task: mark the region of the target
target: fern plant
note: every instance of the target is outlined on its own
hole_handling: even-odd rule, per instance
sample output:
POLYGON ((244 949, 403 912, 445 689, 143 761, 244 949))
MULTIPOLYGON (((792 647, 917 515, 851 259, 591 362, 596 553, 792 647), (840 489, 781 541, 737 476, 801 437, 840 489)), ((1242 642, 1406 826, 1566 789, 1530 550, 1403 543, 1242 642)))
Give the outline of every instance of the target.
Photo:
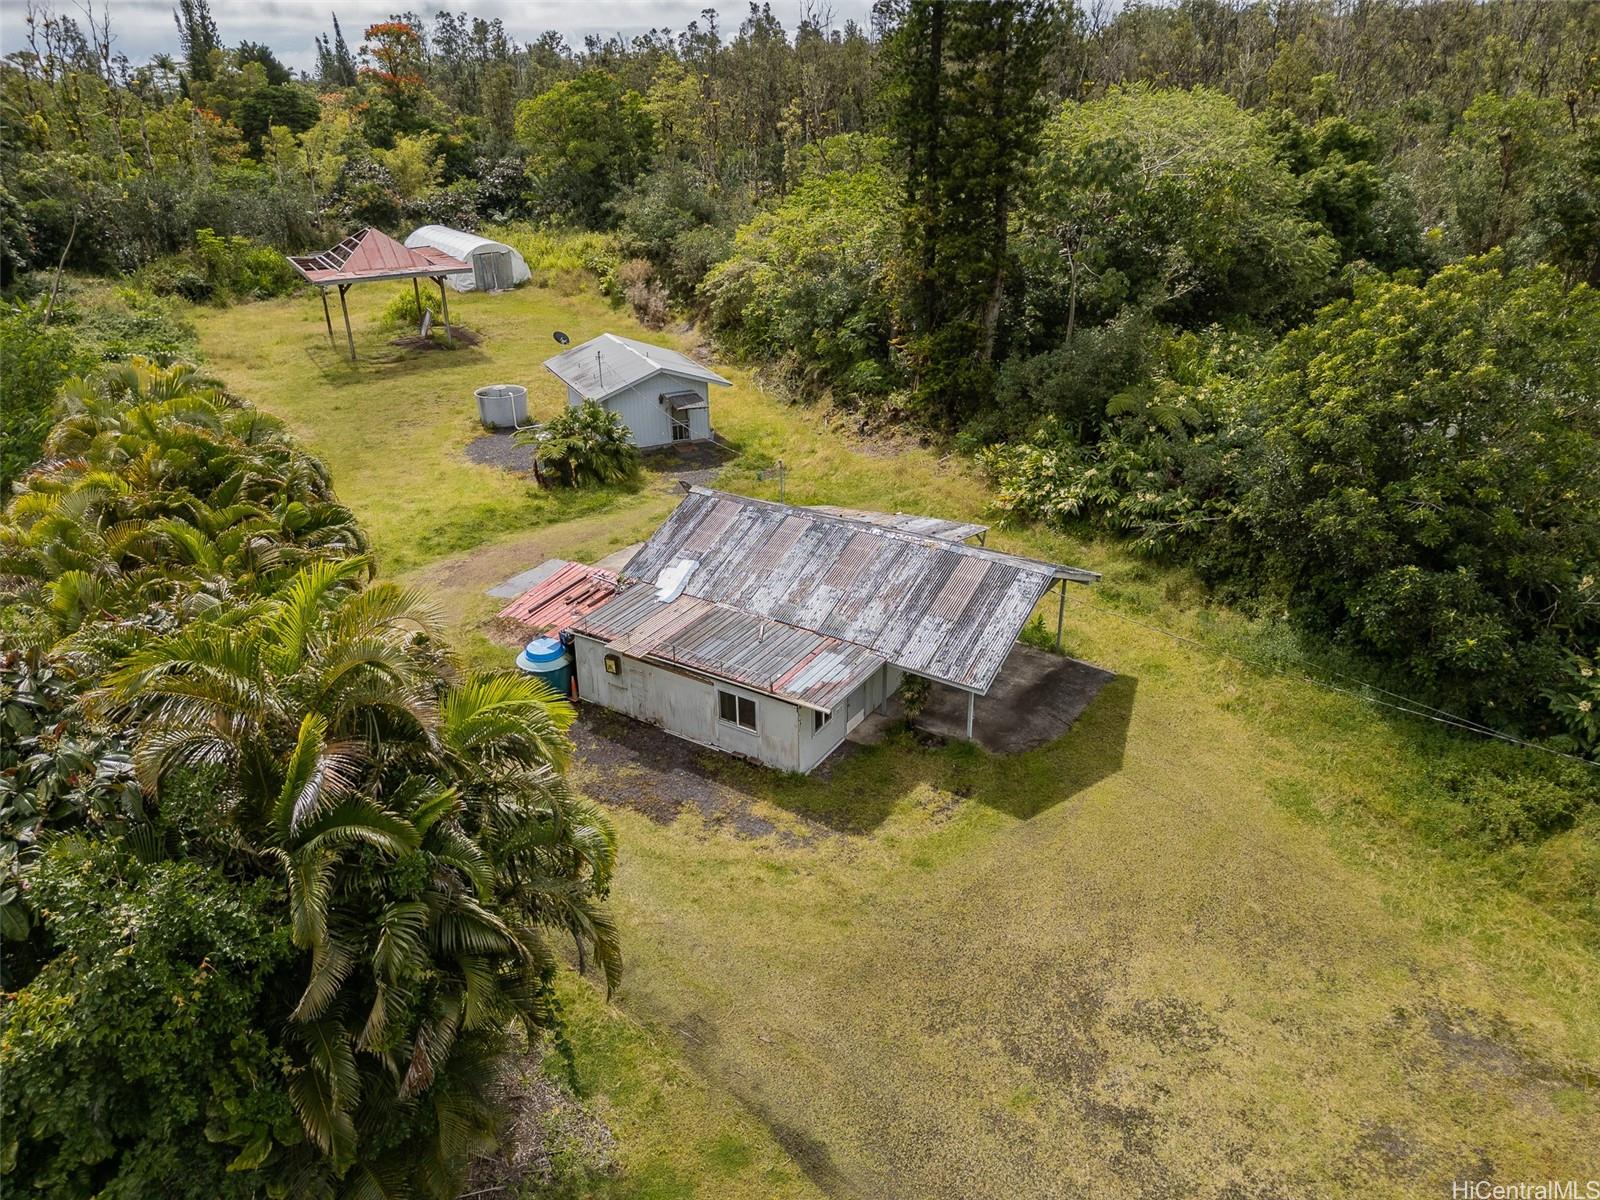
POLYGON ((640 457, 630 431, 620 415, 609 411, 593 400, 586 400, 580 405, 570 407, 540 428, 521 431, 517 436, 519 443, 533 446, 541 464, 562 486, 577 487, 587 484, 616 484, 629 482, 636 478, 640 469, 640 457))

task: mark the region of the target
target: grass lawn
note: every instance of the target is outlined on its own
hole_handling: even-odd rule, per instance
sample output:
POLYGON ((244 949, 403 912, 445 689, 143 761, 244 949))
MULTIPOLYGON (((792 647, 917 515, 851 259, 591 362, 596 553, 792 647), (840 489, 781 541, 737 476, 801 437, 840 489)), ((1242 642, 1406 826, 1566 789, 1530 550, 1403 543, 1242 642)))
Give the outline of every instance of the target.
MULTIPOLYGON (((1069 609, 1068 651, 1119 674, 1064 740, 1003 760, 963 745, 927 750, 904 737, 850 758, 824 778, 791 778, 706 757, 705 769, 737 787, 777 832, 755 839, 689 811, 666 824, 620 808, 623 857, 615 899, 630 963, 622 993, 609 1009, 577 980, 569 985, 582 1080, 619 1134, 624 1172, 591 1193, 609 1196, 1443 1196, 1455 1177, 1507 1181, 1600 1176, 1600 979, 1591 837, 1572 829, 1517 857, 1450 853, 1422 834, 1441 768, 1503 765, 1506 755, 1160 634, 1159 625, 1214 647, 1261 646, 1262 629, 1202 605, 1192 581, 1106 547, 1038 530, 995 531, 990 544, 1103 570, 1104 582, 1069 609)), ((363 361, 352 367, 329 349, 314 296, 196 314, 211 368, 239 392, 287 421, 330 464, 340 493, 370 528, 384 570, 430 590, 449 615, 470 658, 500 666, 507 657, 474 631, 495 606, 483 588, 554 553, 586 558, 643 537, 674 502, 661 481, 632 492, 556 497, 463 457, 476 431, 471 389, 487 382, 526 383, 537 416, 560 404, 560 389, 540 367, 558 327, 580 340, 607 328, 656 340, 594 296, 529 287, 511 295, 451 297, 452 315, 486 337, 475 350, 400 354, 370 323, 392 288, 352 291, 363 361)), ((740 451, 719 485, 774 496, 757 472, 783 458, 791 499, 981 518, 986 491, 964 462, 922 448, 864 445, 811 411, 781 405, 735 369, 713 396, 713 423, 740 451)))

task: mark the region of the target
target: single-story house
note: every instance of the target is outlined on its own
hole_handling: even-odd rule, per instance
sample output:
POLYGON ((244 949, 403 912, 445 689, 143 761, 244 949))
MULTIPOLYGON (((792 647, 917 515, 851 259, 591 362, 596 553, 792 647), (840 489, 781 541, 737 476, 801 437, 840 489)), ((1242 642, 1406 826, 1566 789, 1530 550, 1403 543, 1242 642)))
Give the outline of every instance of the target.
POLYGON ((438 225, 426 225, 415 230, 405 240, 406 247, 413 249, 427 247, 442 251, 468 264, 472 270, 458 272, 444 277, 447 285, 458 292, 507 290, 530 280, 531 273, 522 255, 511 246, 460 230, 438 225))
POLYGON ((940 681, 968 694, 967 734, 972 734, 972 700, 989 691, 1040 598, 1057 585, 1098 580, 1096 573, 985 549, 965 540, 984 527, 936 519, 794 506, 695 487, 614 579, 594 568, 560 571, 513 602, 502 616, 553 613, 572 634, 578 696, 662 727, 677 736, 787 770, 808 772, 822 762, 869 713, 883 707, 909 673, 940 681))
POLYGON ((729 381, 703 365, 676 351, 606 332, 545 361, 544 366, 566 385, 569 407, 591 399, 621 416, 641 449, 712 439, 708 386, 730 386, 729 381))

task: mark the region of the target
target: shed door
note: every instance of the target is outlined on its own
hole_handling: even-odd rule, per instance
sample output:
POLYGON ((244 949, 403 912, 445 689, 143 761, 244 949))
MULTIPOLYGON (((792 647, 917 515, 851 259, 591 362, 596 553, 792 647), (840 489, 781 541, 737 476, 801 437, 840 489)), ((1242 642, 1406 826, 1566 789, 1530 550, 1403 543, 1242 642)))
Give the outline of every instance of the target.
POLYGON ((495 290, 494 254, 480 253, 472 257, 475 288, 480 291, 490 291, 495 290))

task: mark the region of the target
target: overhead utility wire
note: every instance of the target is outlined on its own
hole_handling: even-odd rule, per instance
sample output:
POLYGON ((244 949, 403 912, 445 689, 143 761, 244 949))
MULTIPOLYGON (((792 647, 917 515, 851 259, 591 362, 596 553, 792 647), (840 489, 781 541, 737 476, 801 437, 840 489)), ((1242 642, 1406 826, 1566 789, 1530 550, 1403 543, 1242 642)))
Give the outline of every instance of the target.
MULTIPOLYGON (((1397 704, 1303 673, 1296 673, 1276 664, 1219 648, 1128 615, 1117 610, 1091 601, 1081 601, 1082 605, 1216 655, 1234 660, 1267 672, 1284 674, 1327 690, 1399 712, 1579 763, 1592 769, 1600 769, 1600 763, 1537 744, 1380 687, 1363 683, 1363 686, 1405 702, 1397 704)), ((1354 677, 1336 671, 1344 678, 1354 677)))

